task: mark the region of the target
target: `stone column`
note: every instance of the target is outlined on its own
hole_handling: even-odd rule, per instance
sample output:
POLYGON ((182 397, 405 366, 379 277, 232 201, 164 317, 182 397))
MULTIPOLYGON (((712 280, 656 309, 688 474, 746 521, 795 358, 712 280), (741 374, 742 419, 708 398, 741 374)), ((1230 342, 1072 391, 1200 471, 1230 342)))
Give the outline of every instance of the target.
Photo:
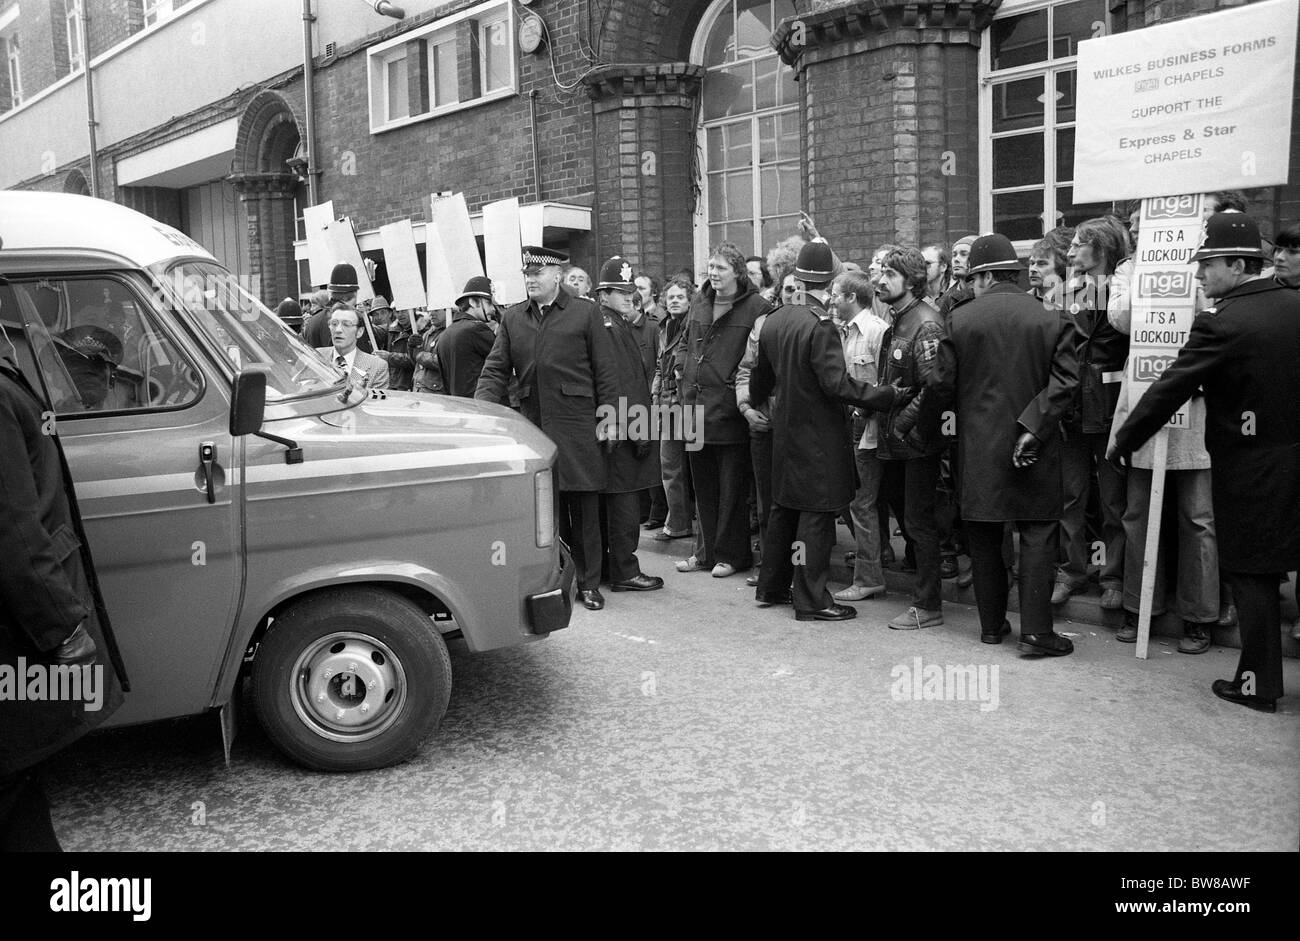
POLYGON ((612 255, 622 254, 639 268, 661 277, 681 267, 693 268, 693 228, 696 104, 703 74, 702 66, 680 63, 602 67, 584 78, 595 108, 595 181, 598 243, 595 247, 596 265, 612 255))
POLYGON ((298 296, 297 273, 293 244, 296 232, 293 196, 300 181, 292 173, 237 173, 229 177, 245 207, 248 227, 249 276, 253 284, 244 286, 273 309, 284 298, 298 296))
POLYGON ((865 264, 874 248, 887 241, 916 245, 978 231, 978 50, 982 33, 1002 0, 827 0, 811 12, 781 21, 771 41, 784 61, 795 69, 803 90, 806 121, 809 208, 823 233, 842 256, 865 264))

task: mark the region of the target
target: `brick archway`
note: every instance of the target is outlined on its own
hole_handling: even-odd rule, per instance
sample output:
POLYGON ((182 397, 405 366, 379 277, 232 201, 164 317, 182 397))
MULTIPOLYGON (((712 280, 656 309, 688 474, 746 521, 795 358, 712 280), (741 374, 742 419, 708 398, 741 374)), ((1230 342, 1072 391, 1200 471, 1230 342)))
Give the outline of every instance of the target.
POLYGON ((298 279, 293 244, 296 233, 296 196, 303 183, 287 162, 296 155, 301 139, 300 125, 290 101, 278 92, 264 89, 252 97, 244 108, 236 138, 234 168, 230 179, 244 204, 248 221, 249 273, 263 302, 272 306, 281 299, 298 295, 298 279))

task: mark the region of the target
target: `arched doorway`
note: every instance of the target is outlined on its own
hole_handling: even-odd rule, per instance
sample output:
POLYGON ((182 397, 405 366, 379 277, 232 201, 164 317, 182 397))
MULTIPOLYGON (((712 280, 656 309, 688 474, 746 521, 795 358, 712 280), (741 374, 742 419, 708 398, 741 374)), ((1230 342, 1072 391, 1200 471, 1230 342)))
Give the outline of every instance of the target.
POLYGON ((63 185, 63 192, 68 194, 83 195, 87 196, 91 195, 87 180, 84 174, 79 169, 72 169, 65 178, 63 185))
POLYGON ((801 147, 799 98, 793 70, 783 63, 769 42, 773 29, 783 19, 796 14, 793 0, 715 0, 702 18, 692 48, 691 61, 705 66, 699 124, 701 193, 695 220, 696 267, 702 270, 709 247, 725 240, 733 241, 747 254, 762 254, 796 231, 802 202, 803 157, 801 147))
POLYGON ((230 178, 243 204, 247 217, 249 278, 262 300, 272 307, 285 296, 296 297, 300 295, 298 266, 294 258, 293 240, 301 234, 301 211, 307 202, 307 184, 293 169, 301 141, 299 124, 288 101, 278 93, 270 90, 256 94, 245 107, 237 135, 233 174, 230 178))

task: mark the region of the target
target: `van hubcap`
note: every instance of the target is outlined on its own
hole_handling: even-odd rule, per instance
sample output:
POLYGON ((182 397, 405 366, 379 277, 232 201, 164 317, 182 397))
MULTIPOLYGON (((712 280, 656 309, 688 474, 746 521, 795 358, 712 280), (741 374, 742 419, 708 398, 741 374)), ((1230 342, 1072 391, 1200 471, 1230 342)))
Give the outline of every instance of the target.
POLYGON ((373 637, 352 632, 338 632, 320 639, 304 650, 295 663, 291 676, 291 701, 300 719, 318 734, 333 741, 358 742, 378 736, 395 721, 406 698, 407 687, 405 674, 400 662, 388 647, 373 637))

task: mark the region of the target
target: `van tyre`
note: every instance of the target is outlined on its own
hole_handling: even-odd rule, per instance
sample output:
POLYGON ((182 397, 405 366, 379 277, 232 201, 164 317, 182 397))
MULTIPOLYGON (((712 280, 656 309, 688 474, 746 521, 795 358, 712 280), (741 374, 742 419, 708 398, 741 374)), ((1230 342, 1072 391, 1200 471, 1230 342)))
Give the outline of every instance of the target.
POLYGON ((453 675, 447 647, 431 618, 412 602, 396 594, 369 586, 322 591, 290 607, 275 619, 259 647, 253 666, 252 683, 255 711, 270 739, 287 755, 309 768, 328 771, 351 771, 381 768, 410 759, 439 726, 449 701, 453 675))

